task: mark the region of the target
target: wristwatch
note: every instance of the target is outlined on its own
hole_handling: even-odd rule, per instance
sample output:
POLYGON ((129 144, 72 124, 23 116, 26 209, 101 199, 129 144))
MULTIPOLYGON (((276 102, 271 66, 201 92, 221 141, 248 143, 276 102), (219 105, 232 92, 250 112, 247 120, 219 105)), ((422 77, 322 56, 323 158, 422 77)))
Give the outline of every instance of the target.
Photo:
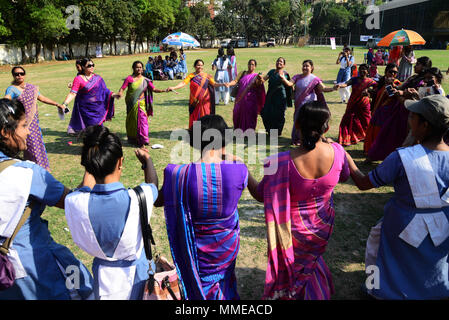
POLYGON ((145 170, 147 168, 147 164, 148 163, 144 162, 141 167, 142 170, 145 170))

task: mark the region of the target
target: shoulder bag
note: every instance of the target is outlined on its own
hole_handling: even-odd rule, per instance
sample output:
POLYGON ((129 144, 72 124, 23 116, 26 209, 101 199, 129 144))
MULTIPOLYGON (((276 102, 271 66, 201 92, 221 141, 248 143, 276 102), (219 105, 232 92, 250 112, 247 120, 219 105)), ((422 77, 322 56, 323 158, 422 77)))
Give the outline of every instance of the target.
POLYGON ((151 227, 148 221, 147 208, 145 195, 143 190, 139 185, 133 189, 136 193, 139 203, 140 218, 142 234, 146 256, 149 262, 150 267, 148 272, 149 278, 146 282, 142 300, 184 300, 177 273, 175 266, 164 257, 158 254, 153 258, 151 245, 155 245, 151 227))
MULTIPOLYGON (((11 237, 5 239, 3 243, 0 247, 0 290, 5 290, 9 288, 14 284, 15 278, 15 273, 14 266, 8 258, 9 249, 12 243, 14 238, 18 232, 30 215, 32 210, 32 203, 30 203, 25 209, 23 214, 16 227, 11 237)), ((14 160, 7 160, 0 163, 0 173, 15 162, 14 160)))

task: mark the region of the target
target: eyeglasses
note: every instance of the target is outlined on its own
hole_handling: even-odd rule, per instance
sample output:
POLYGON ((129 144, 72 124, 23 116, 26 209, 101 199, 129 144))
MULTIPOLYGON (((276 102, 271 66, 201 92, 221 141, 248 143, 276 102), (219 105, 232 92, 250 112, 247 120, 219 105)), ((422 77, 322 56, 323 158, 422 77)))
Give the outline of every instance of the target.
POLYGON ((394 75, 394 74, 398 74, 398 71, 393 70, 389 70, 388 72, 394 75))
POLYGON ((94 67, 96 65, 94 64, 90 64, 86 65, 86 68, 94 67))
POLYGON ((16 72, 18 73, 14 73, 15 78, 17 76, 24 76, 25 74, 25 72, 16 72))

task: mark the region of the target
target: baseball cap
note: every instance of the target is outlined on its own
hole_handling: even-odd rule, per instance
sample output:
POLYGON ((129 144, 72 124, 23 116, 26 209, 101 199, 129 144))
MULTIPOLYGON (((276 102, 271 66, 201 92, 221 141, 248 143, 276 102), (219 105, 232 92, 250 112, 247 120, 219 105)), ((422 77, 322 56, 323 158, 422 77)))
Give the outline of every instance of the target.
POLYGON ((404 103, 405 107, 410 111, 420 114, 430 123, 435 126, 439 128, 445 128, 449 127, 449 99, 444 96, 439 94, 436 94, 425 97, 418 101, 414 100, 406 100, 404 103))

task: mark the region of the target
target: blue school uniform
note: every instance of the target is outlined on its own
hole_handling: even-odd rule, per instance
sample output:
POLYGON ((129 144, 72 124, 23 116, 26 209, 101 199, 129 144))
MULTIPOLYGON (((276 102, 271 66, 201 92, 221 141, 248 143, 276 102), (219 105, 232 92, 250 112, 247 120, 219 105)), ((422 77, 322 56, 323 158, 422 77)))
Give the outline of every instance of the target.
MULTIPOLYGON (((0 229, 0 243, 9 236, 4 226, 12 219, 20 218, 25 204, 32 200, 34 205, 30 216, 17 234, 10 249, 16 274, 15 284, 10 288, 0 292, 0 300, 12 299, 17 300, 25 299, 29 300, 89 299, 93 291, 93 280, 89 271, 72 253, 69 249, 55 242, 52 238, 48 228, 48 222, 41 217, 46 205, 53 206, 59 201, 64 191, 64 186, 58 181, 46 170, 30 161, 19 161, 2 171, 0 175, 0 229), (11 197, 15 197, 14 193, 8 195, 8 189, 13 190, 16 186, 21 187, 25 195, 22 207, 17 210, 16 217, 11 216, 11 210, 5 208, 10 205, 11 197), (69 290, 66 284, 66 277, 73 276, 73 269, 68 266, 74 266, 79 272, 79 289, 69 290)), ((0 151, 0 162, 11 159, 0 151)))
MULTIPOLYGON (((443 299, 449 297, 448 258, 449 248, 449 204, 446 198, 449 185, 449 152, 429 150, 419 145, 412 150, 406 150, 420 160, 427 157, 430 163, 424 171, 421 165, 413 176, 408 175, 401 154, 401 148, 391 154, 375 169, 368 174, 373 186, 378 187, 392 183, 395 191, 394 195, 384 207, 384 216, 381 222, 380 237, 375 263, 379 270, 379 286, 367 292, 380 299, 443 299), (437 196, 436 205, 419 205, 419 198, 413 188, 422 187, 426 183, 434 184, 435 191, 433 196, 437 196), (430 174, 430 178, 424 180, 425 174, 430 174), (420 149, 422 154, 418 157, 416 155, 420 149)), ((424 187, 425 196, 420 198, 428 203, 431 196, 431 188, 424 187)), ((411 163, 415 160, 408 160, 407 163, 411 163)))
MULTIPOLYGON (((144 251, 140 228, 139 208, 134 191, 126 189, 120 182, 106 184, 97 184, 93 188, 83 187, 70 194, 66 199, 66 213, 67 221, 75 243, 83 250, 94 257, 92 269, 94 278, 95 299, 138 300, 142 298, 145 282, 148 278, 149 265, 144 251)), ((146 196, 148 212, 150 217, 154 201, 158 198, 158 191, 155 185, 142 183, 141 186, 146 196)))

